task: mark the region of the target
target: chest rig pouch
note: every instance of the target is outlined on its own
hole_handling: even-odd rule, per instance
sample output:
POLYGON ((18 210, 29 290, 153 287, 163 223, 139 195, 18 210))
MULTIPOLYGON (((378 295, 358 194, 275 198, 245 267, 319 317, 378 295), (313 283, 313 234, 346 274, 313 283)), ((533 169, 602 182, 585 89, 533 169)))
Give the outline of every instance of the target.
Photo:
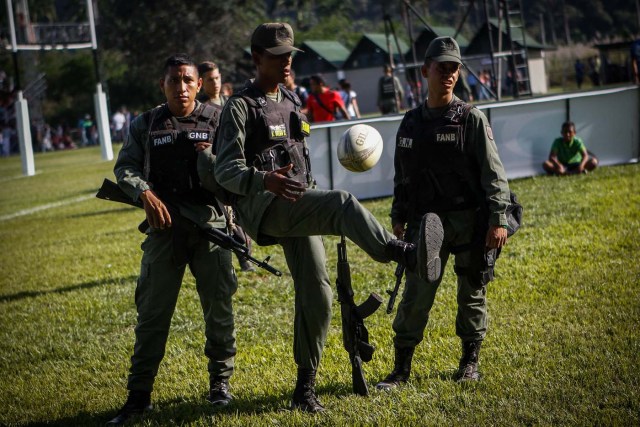
POLYGON ((410 219, 417 219, 427 212, 442 212, 465 209, 478 206, 479 202, 478 192, 469 178, 477 168, 470 145, 465 139, 465 123, 472 106, 457 100, 441 116, 426 120, 422 117, 422 106, 407 113, 398 131, 396 143, 396 156, 401 176, 401 184, 395 195, 410 208, 410 219))
POLYGON ((153 185, 155 191, 164 196, 175 196, 197 203, 213 203, 214 199, 205 191, 201 187, 197 169, 197 153, 194 145, 199 142, 213 142, 218 121, 219 107, 208 105, 200 105, 197 110, 190 116, 179 120, 172 116, 165 105, 160 107, 160 111, 152 110, 149 126, 149 138, 148 142, 149 152, 148 179, 153 185))
POLYGON ((293 168, 287 173, 288 177, 304 184, 309 187, 314 185, 311 170, 309 151, 304 138, 310 135, 310 126, 305 115, 300 112, 301 103, 296 94, 280 86, 280 90, 284 96, 282 102, 276 102, 267 97, 255 87, 249 86, 240 93, 249 106, 250 114, 253 115, 258 126, 245 142, 245 156, 248 166, 252 166, 261 171, 272 171, 293 163, 293 168))

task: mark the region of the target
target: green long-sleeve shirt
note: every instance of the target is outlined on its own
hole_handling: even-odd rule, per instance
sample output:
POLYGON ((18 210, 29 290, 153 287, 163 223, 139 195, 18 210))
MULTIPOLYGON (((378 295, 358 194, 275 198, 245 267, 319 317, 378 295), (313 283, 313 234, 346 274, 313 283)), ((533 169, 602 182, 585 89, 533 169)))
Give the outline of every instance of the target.
MULTIPOLYGON (((486 198, 487 205, 490 213, 489 224, 503 226, 507 225, 505 212, 510 203, 510 193, 505 171, 499 156, 488 119, 479 109, 473 108, 470 112, 466 123, 465 134, 466 139, 465 143, 475 148, 475 158, 477 162, 479 173, 478 180, 486 198)), ((407 205, 394 197, 391 212, 392 223, 406 223, 408 218, 407 205)), ((420 107, 422 119, 426 121, 435 116, 444 113, 448 107, 437 109, 428 110, 425 103, 420 107)), ((398 159, 396 155, 396 173, 394 177, 394 187, 400 186, 402 178, 398 172, 398 159)), ((453 101, 459 100, 454 96, 453 101)))
MULTIPOLYGON (((245 156, 245 143, 255 131, 264 129, 249 112, 249 107, 243 98, 234 96, 227 101, 223 110, 220 121, 221 131, 217 134, 216 145, 216 158, 215 175, 217 182, 227 190, 240 196, 236 203, 236 209, 240 223, 249 235, 256 239, 261 220, 268 206, 276 198, 274 194, 265 189, 264 184, 265 172, 248 165, 245 156)), ((277 102, 283 102, 283 96, 280 91, 274 94, 266 94, 273 100, 277 102)))
MULTIPOLYGON (((148 147, 149 125, 147 121, 147 114, 142 114, 132 121, 128 137, 120 151, 114 167, 114 171, 119 187, 135 201, 139 199, 141 193, 152 188, 151 184, 146 180, 144 171, 145 163, 148 159, 148 147)), ((208 205, 199 205, 187 202, 177 201, 180 213, 201 226, 206 226, 223 229, 226 225, 225 217, 218 215, 213 207, 208 205)), ((196 100, 196 107, 190 115, 185 117, 176 117, 178 122, 190 121, 194 114, 198 114, 203 105, 196 100)))

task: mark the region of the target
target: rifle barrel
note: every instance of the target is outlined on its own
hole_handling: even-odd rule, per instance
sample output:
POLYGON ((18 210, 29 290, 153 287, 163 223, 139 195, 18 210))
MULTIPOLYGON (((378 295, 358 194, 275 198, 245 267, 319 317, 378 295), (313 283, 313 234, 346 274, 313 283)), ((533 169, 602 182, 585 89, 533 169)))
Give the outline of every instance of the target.
MULTIPOLYGON (((249 261, 258 266, 279 277, 282 276, 282 272, 267 263, 268 259, 261 261, 249 255, 249 249, 236 241, 230 236, 216 228, 204 229, 200 227, 194 222, 187 218, 179 214, 178 210, 165 203, 172 217, 177 224, 187 228, 192 227, 197 227, 204 238, 217 245, 236 254, 244 257, 249 261)), ((104 200, 124 203, 139 208, 143 208, 142 202, 139 200, 135 202, 114 182, 105 178, 101 187, 97 192, 96 197, 104 200)))

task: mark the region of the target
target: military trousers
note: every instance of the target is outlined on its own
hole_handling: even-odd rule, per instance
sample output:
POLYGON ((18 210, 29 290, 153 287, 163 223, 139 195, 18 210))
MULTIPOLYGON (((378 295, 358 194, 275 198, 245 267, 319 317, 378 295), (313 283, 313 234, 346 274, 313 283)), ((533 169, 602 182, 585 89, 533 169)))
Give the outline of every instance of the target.
MULTIPOLYGON (((442 280, 446 265, 451 254, 452 248, 470 243, 474 236, 474 230, 476 222, 476 210, 465 210, 438 214, 443 222, 444 238, 440 254, 442 265, 441 274, 435 283, 428 283, 419 278, 416 274, 407 271, 404 291, 393 323, 394 337, 394 345, 401 348, 414 347, 422 341, 425 329, 429 319, 429 315, 435 299, 436 293, 442 280)), ((486 334, 487 324, 486 286, 481 288, 474 287, 466 276, 462 275, 457 277, 457 299, 456 332, 463 342, 479 340, 483 340, 486 334)), ((468 268, 471 263, 470 250, 454 254, 456 267, 468 268)), ((408 225, 407 232, 407 239, 416 242, 418 237, 419 224, 413 223, 408 225)))
POLYGON ((293 277, 295 292, 294 349, 294 359, 299 367, 317 369, 321 358, 331 317, 332 289, 326 267, 326 257, 321 235, 344 235, 354 242, 374 259, 381 262, 391 261, 385 255, 386 243, 395 237, 385 230, 372 214, 361 205, 353 195, 341 190, 326 191, 310 189, 297 202, 291 202, 277 198, 270 204, 262 218, 259 229, 260 233, 276 238, 283 249, 289 269, 293 277))
POLYGON ((232 297, 237 289, 237 282, 232 262, 231 252, 224 250, 202 238, 195 229, 184 234, 182 249, 187 251, 189 264, 176 263, 173 229, 157 230, 150 233, 142 244, 143 254, 141 265, 141 271, 136 288, 135 299, 138 315, 135 331, 136 337, 128 382, 128 390, 151 391, 161 361, 164 355, 172 317, 175 309, 185 270, 187 265, 195 279, 204 319, 205 343, 204 352, 208 359, 208 370, 210 377, 219 376, 229 377, 233 373, 236 350, 234 320, 232 306, 232 297))

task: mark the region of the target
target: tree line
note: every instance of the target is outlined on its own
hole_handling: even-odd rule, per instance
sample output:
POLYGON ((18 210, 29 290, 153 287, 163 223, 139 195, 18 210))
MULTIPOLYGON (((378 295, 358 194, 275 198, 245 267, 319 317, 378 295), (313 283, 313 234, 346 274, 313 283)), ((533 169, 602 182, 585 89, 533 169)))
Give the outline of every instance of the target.
MULTIPOLYGON (((364 32, 384 32, 384 16, 388 14, 400 36, 406 37, 405 21, 411 14, 415 31, 421 31, 422 25, 412 12, 408 13, 403 1, 368 0, 240 0, 230 1, 208 0, 187 2, 183 0, 94 0, 98 35, 100 72, 113 110, 124 104, 131 110, 144 110, 162 100, 157 84, 164 58, 173 52, 186 52, 199 61, 212 60, 219 64, 225 80, 239 84, 252 74, 252 66, 246 55, 251 32, 260 22, 286 20, 294 26, 297 44, 307 40, 338 40, 351 50, 364 32)), ((521 0, 526 30, 540 41, 544 38, 547 44, 566 44, 614 39, 630 40, 640 34, 639 12, 631 0, 606 0, 590 0, 521 0)), ((35 69, 46 73, 47 93, 43 106, 44 116, 53 121, 63 119, 74 120, 82 113, 93 110, 92 97, 95 86, 92 53, 86 50, 78 51, 20 53, 20 68, 25 82, 35 69)), ((455 28, 468 15, 461 32, 469 38, 484 22, 484 5, 493 16, 499 0, 476 1, 464 0, 414 0, 409 3, 431 25, 447 25, 455 28)), ((86 22, 85 0, 27 0, 31 22, 86 22)), ((0 52, 0 68, 11 77, 13 70, 10 52, 0 52)), ((2 40, 6 46, 8 25, 6 14, 1 14, 2 40)), ((508 4, 517 6, 521 1, 512 0, 508 4)))

